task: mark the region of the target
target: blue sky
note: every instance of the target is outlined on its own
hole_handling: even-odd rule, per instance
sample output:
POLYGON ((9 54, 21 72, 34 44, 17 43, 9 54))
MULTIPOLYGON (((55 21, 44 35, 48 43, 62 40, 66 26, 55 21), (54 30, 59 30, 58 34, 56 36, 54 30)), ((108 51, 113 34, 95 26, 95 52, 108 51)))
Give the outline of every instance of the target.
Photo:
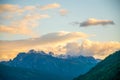
MULTIPOLYGON (((49 4, 56 3, 60 4, 61 7, 59 8, 43 11, 39 11, 39 13, 47 14, 51 16, 51 18, 47 19, 40 20, 37 28, 33 29, 38 35, 42 35, 48 33, 60 31, 67 31, 74 32, 78 31, 79 32, 83 32, 89 34, 95 34, 96 36, 92 38, 90 38, 91 40, 100 41, 119 41, 120 39, 118 36, 119 36, 120 25, 119 20, 120 17, 118 13, 119 13, 117 6, 115 2, 112 2, 115 0, 73 0, 69 1, 65 0, 66 1, 56 0, 48 0, 44 1, 40 0, 19 0, 21 1, 15 0, 1 0, 0 3, 1 4, 9 4, 18 5, 22 7, 25 6, 33 5, 34 6, 41 6, 49 4), (77 21, 81 22, 86 20, 90 18, 101 19, 113 20, 115 23, 115 25, 109 25, 105 26, 101 25, 84 28, 79 27, 79 25, 74 25, 76 26, 71 25, 71 23, 77 21), (65 9, 69 12, 64 16, 61 16, 59 13, 60 8, 61 9, 65 9)), ((23 39, 31 37, 32 36, 17 35, 13 34, 15 35, 10 34, 9 36, 11 37, 5 36, 8 34, 1 33, 4 35, 0 35, 1 36, 0 39, 5 40, 23 39)), ((6 22, 4 19, 4 23, 6 22)))
POLYGON ((120 17, 119 12, 120 14, 119 5, 120 1, 118 0, 65 0, 14 0, 0 0, 0 45, 1 43, 0 50, 0 60, 7 60, 16 56, 18 52, 31 50, 29 49, 43 50, 47 52, 51 51, 57 54, 65 53, 63 54, 77 55, 94 56, 95 58, 99 58, 103 59, 111 53, 117 50, 120 50, 120 36, 119 38, 120 31, 119 33, 120 27, 120 17))

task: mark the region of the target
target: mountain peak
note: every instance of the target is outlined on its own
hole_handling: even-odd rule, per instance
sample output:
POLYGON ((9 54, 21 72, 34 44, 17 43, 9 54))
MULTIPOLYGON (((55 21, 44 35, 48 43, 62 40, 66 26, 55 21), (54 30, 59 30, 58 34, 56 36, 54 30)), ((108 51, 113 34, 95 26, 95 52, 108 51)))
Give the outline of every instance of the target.
POLYGON ((32 49, 28 51, 29 54, 33 54, 37 52, 33 49, 32 49))
POLYGON ((41 72, 48 73, 56 75, 60 75, 66 79, 64 80, 70 80, 76 76, 80 74, 84 74, 85 73, 90 69, 97 64, 97 63, 96 59, 92 58, 90 58, 83 56, 71 56, 64 58, 62 57, 66 57, 64 55, 61 57, 55 57, 53 52, 50 52, 46 53, 43 51, 36 51, 32 49, 33 50, 28 51, 27 53, 23 52, 19 53, 13 60, 3 63, 6 64, 12 67, 28 68, 29 69, 36 70, 41 72), (81 70, 78 70, 79 69, 81 70))

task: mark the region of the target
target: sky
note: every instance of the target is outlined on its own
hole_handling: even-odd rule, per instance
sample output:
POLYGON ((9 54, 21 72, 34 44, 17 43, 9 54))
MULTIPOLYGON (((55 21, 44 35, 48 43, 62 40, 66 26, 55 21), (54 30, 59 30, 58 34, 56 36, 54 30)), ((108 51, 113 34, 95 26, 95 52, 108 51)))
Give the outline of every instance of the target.
POLYGON ((120 14, 119 5, 120 1, 118 0, 69 0, 71 1, 66 0, 62 1, 63 0, 43 0, 45 1, 39 0, 0 0, 0 60, 8 60, 14 58, 19 52, 23 51, 27 51, 31 49, 40 50, 47 52, 51 51, 55 53, 56 55, 63 54, 71 55, 75 56, 82 55, 89 56, 93 56, 96 58, 103 59, 107 56, 113 52, 117 50, 120 50, 120 36, 119 38, 120 31, 119 33, 120 27, 120 17, 119 12, 120 14))

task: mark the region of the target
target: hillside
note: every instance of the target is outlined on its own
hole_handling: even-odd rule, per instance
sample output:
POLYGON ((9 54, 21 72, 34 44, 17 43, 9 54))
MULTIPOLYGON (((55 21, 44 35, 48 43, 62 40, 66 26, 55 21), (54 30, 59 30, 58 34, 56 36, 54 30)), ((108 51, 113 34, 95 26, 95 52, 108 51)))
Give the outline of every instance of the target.
POLYGON ((73 79, 76 80, 120 80, 120 51, 116 51, 116 52, 110 55, 102 61, 99 63, 93 68, 88 72, 86 74, 82 75, 77 78, 73 79))

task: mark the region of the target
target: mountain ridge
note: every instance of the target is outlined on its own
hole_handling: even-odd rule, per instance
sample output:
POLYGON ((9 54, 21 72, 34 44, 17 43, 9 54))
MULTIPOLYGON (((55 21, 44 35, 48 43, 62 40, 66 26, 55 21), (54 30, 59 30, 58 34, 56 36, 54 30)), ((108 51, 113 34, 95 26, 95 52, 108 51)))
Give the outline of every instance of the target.
POLYGON ((61 75, 59 76, 64 77, 64 79, 70 80, 75 77, 79 75, 79 74, 83 74, 85 73, 98 63, 98 62, 95 58, 91 57, 79 56, 78 57, 68 56, 67 58, 55 57, 53 54, 55 53, 50 52, 47 54, 43 51, 39 51, 37 52, 33 50, 30 50, 28 53, 22 52, 17 55, 14 59, 6 62, 1 62, 1 63, 11 67, 16 67, 25 68, 29 69, 36 70, 47 73, 50 73, 54 75, 59 75, 57 76, 61 75), (81 70, 78 70, 79 69, 81 70))

